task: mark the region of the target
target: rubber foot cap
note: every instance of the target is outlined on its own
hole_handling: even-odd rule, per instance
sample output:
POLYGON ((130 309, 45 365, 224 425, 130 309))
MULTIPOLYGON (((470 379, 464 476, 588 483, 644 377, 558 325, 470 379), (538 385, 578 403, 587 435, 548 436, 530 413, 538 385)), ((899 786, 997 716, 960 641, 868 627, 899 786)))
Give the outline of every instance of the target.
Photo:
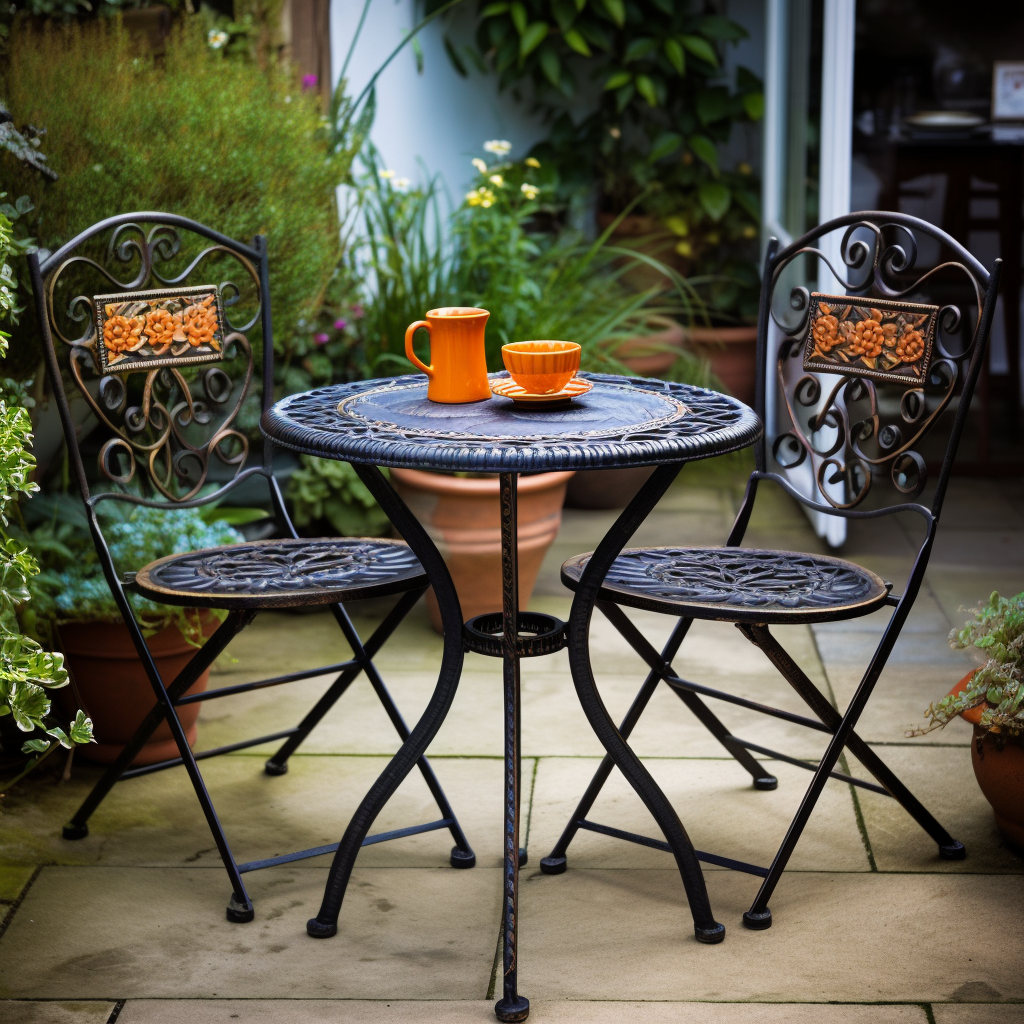
POLYGON ((755 790, 766 791, 773 791, 777 789, 778 785, 778 781, 776 777, 772 776, 766 776, 760 778, 754 779, 753 783, 755 790))
POLYGON ((528 1018, 530 1005, 528 999, 518 995, 514 1000, 502 999, 495 1004, 494 1010, 496 1018, 503 1022, 519 1022, 524 1021, 528 1018))
POLYGON ((89 833, 88 825, 85 823, 78 825, 70 823, 63 826, 62 835, 64 839, 73 841, 83 839, 87 837, 89 833))
POLYGON ((451 867, 459 869, 466 869, 471 868, 475 865, 476 861, 475 853, 471 850, 462 850, 457 847, 451 849, 450 859, 451 867))
POLYGON ((548 875, 557 875, 565 872, 567 868, 567 858, 563 856, 561 857, 550 857, 542 858, 540 862, 540 868, 542 873, 548 875))
POLYGON ((264 768, 265 774, 272 776, 282 776, 288 773, 288 763, 279 764, 269 759, 265 763, 264 768))
POLYGON ((958 841, 954 841, 952 844, 939 847, 940 858, 944 860, 962 860, 966 858, 966 850, 965 845, 958 841))
POLYGON ((743 923, 748 929, 755 930, 765 930, 771 927, 772 923, 772 916, 769 908, 761 912, 756 912, 748 911, 743 914, 743 923))
POLYGON ((326 938, 333 937, 337 932, 337 924, 332 922, 330 923, 322 923, 317 918, 308 919, 306 929, 309 936, 315 938, 326 938))
POLYGON ((518 864, 520 868, 528 864, 528 851, 524 848, 519 848, 518 864))
POLYGON ((254 909, 251 902, 247 900, 239 900, 237 896, 233 895, 226 909, 226 916, 228 920, 234 923, 247 923, 253 921, 254 917, 254 909))
POLYGON ((706 944, 717 944, 722 942, 725 937, 725 926, 715 921, 712 927, 704 928, 694 926, 695 936, 698 942, 706 944))

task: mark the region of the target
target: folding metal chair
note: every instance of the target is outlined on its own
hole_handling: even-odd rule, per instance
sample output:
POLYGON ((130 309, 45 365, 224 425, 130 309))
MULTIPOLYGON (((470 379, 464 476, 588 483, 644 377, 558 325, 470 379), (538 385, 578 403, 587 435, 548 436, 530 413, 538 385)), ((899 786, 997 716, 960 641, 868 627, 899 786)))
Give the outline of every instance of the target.
MULTIPOLYGON (((237 423, 246 412, 254 368, 253 341, 262 344, 262 408, 273 404, 273 348, 266 241, 259 235, 247 246, 186 218, 164 212, 117 215, 90 227, 44 260, 28 257, 49 376, 65 434, 73 475, 84 500, 91 533, 108 583, 152 685, 156 703, 122 753, 111 763, 63 832, 65 839, 84 839, 88 820, 116 782, 184 764, 233 888, 227 918, 238 923, 252 920, 255 914, 241 877, 246 872, 334 852, 338 843, 245 863, 236 862, 196 762, 272 741, 285 740, 264 765, 267 775, 284 775, 290 757, 361 672, 365 673, 403 743, 410 733, 372 660, 426 589, 426 575, 404 541, 358 538, 298 539, 273 471, 271 443, 265 440, 261 465, 246 467, 250 442, 237 423), (245 482, 266 485, 281 538, 175 554, 119 576, 110 554, 96 509, 115 500, 168 509, 194 508, 220 500, 245 482), (328 605, 352 654, 336 663, 188 695, 187 690, 260 610, 328 605), (298 726, 194 754, 190 749, 177 710, 188 705, 329 673, 337 675, 298 726), (162 679, 127 597, 130 592, 167 605, 227 610, 227 617, 174 680, 162 679), (349 601, 398 595, 398 600, 364 644, 344 606, 349 601), (165 720, 181 756, 155 764, 128 767, 155 729, 165 720), (102 435, 95 474, 88 474, 82 448, 102 435), (78 426, 91 419, 96 428, 79 441, 78 426)), ((455 843, 450 860, 454 867, 473 867, 475 856, 426 757, 416 763, 440 811, 440 820, 367 836, 363 846, 432 830, 448 828, 455 843)))
MULTIPOLYGON (((778 781, 750 752, 812 770, 811 783, 769 868, 696 850, 698 859, 764 878, 743 923, 756 930, 771 927, 769 900, 830 777, 895 798, 936 842, 942 859, 963 859, 965 847, 953 839, 854 730, 908 618, 928 564, 949 477, 987 345, 1001 268, 998 259, 990 273, 947 233, 901 213, 853 213, 824 224, 782 249, 772 238, 766 254, 759 317, 756 412, 766 419, 766 365, 772 357, 777 383, 768 422, 776 436, 756 445, 756 465, 725 547, 622 549, 679 470, 662 466, 622 516, 598 551, 570 558, 562 567, 562 581, 575 592, 573 621, 589 622, 590 608, 576 609, 579 601, 596 605, 649 667, 649 673, 617 732, 609 719, 603 740, 608 752, 551 854, 541 861, 542 872, 555 875, 565 870, 567 849, 580 828, 672 852, 671 844, 590 821, 587 817, 613 767, 618 764, 672 842, 690 844, 674 810, 626 742, 662 680, 752 777, 755 789, 774 790, 778 781), (901 596, 870 570, 829 555, 741 548, 760 484, 771 482, 815 512, 861 520, 909 512, 924 520, 924 537, 901 596), (766 656, 812 711, 810 716, 794 714, 682 678, 671 664, 695 619, 729 621, 766 656), (856 618, 886 607, 894 609, 847 709, 839 712, 772 635, 772 624, 810 624, 856 618), (816 766, 735 735, 711 710, 704 698, 713 698, 823 733, 828 745, 816 766), (622 607, 645 609, 679 618, 660 653, 641 633, 622 607), (831 270, 843 294, 818 294, 790 283, 818 265, 831 270), (942 461, 928 505, 916 500, 927 486, 928 465, 919 448, 926 438, 942 461), (835 769, 846 748, 878 782, 857 779, 835 769), (937 255, 929 269, 916 270, 919 234, 937 255), (842 230, 842 242, 826 251, 839 253, 845 266, 836 270, 824 250, 842 230)), ((581 629, 579 658, 569 651, 575 680, 585 704, 598 698, 589 661, 589 639, 581 629)))

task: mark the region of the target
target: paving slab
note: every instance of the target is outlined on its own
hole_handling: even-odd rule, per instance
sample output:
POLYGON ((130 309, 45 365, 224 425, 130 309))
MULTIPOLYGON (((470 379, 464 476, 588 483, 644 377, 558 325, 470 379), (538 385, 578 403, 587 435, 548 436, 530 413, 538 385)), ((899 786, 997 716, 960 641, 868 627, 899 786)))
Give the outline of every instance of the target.
POLYGON ((354 869, 335 938, 316 941, 305 934, 305 922, 319 910, 327 869, 276 868, 247 877, 258 915, 250 924, 231 924, 224 916, 228 888, 222 872, 214 869, 160 869, 91 867, 45 867, 0 942, 0 998, 46 995, 60 999, 113 998, 243 998, 480 999, 486 994, 494 958, 501 891, 500 869, 354 869))
MULTIPOLYGON (((935 1024, 1019 1024, 1024 1018, 1024 1004, 990 1003, 966 1003, 948 1004, 935 1003, 931 1006, 935 1024)), ((983 994, 983 987, 979 984, 976 988, 979 999, 983 994)))
MULTIPOLYGON (((127 1002, 118 1019, 119 1024, 229 1024, 238 1019, 250 1024, 308 1024, 341 1021, 351 1024, 417 1024, 426 1020, 455 1024, 493 1024, 493 1001, 423 1001, 389 1002, 305 1000, 301 1002, 277 1000, 159 1001, 134 1000, 127 1002)), ((537 1024, 620 1024, 623 1020, 643 1024, 804 1024, 926 1024, 924 1007, 904 1005, 854 1005, 645 1002, 531 1000, 529 1020, 537 1024)))
POLYGON ((775 924, 768 931, 752 932, 741 926, 741 916, 755 896, 759 879, 730 872, 706 872, 711 905, 728 932, 722 945, 704 946, 695 941, 678 871, 643 870, 570 870, 554 878, 533 870, 527 873, 520 897, 519 988, 532 998, 746 1001, 925 1002, 950 1000, 964 986, 981 982, 990 986, 988 999, 1022 1000, 1024 985, 1019 966, 1024 940, 1010 924, 1024 912, 1024 892, 1001 877, 788 872, 771 901, 775 924), (970 957, 965 956, 964 935, 970 935, 970 957))
MULTIPOLYGON (((118 783, 90 820, 90 836, 73 842, 62 839, 60 830, 89 790, 97 772, 76 771, 74 782, 60 787, 46 782, 9 796, 4 814, 0 853, 9 860, 71 864, 181 866, 207 867, 221 862, 186 774, 179 768, 118 783)), ((293 756, 286 776, 266 776, 261 756, 231 755, 201 762, 202 771, 235 856, 240 862, 338 842, 361 800, 386 765, 387 758, 293 756)), ((442 758, 431 762, 481 866, 499 866, 502 858, 503 772, 501 760, 442 758)), ((453 839, 446 829, 369 846, 360 853, 359 866, 441 867, 447 864, 453 839)), ((371 834, 437 820, 441 815, 417 769, 404 781, 371 828, 371 834)), ((322 868, 328 861, 317 857, 300 863, 322 868)), ((529 761, 523 771, 533 772, 529 761)))
POLYGON ((11 903, 16 900, 31 878, 34 870, 34 866, 20 865, 0 865, 0 903, 11 903))
MULTIPOLYGON (((961 873, 1024 874, 1024 858, 1008 847, 996 826, 991 808, 977 785, 968 748, 915 746, 911 740, 908 746, 878 746, 876 751, 949 832, 966 846, 968 854, 964 861, 945 861, 938 858, 936 845, 895 800, 859 789, 858 796, 870 845, 879 871, 916 871, 961 873)), ((864 769, 851 757, 851 770, 865 775, 864 769)))
POLYGON ((9 1001, 0 999, 0 1019, 11 1024, 106 1024, 117 1003, 107 1000, 89 1001, 27 1000, 9 1001))
MULTIPOLYGON (((810 780, 810 773, 783 762, 764 761, 764 766, 780 780, 777 791, 754 791, 748 774, 733 760, 671 760, 645 759, 645 765, 673 804, 695 848, 762 866, 769 866, 810 780)), ((869 865, 848 787, 835 782, 824 793, 790 863, 794 870, 868 871, 869 865)), ((556 843, 598 766, 597 759, 541 759, 535 781, 529 838, 531 856, 544 857, 556 843)), ((567 852, 571 868, 669 868, 675 864, 670 854, 581 829, 567 852)), ((612 827, 662 840, 660 828, 618 769, 613 771, 587 819, 612 827)), ((725 870, 704 865, 706 871, 725 870)))

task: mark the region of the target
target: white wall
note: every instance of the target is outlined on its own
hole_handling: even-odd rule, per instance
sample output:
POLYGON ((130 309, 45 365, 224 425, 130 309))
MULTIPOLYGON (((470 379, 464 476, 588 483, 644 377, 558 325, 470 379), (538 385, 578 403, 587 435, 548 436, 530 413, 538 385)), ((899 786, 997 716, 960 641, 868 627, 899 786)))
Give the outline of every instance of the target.
MULTIPOLYGON (((444 32, 468 42, 475 20, 476 5, 468 2, 445 18, 436 20, 420 33, 425 69, 418 74, 411 43, 394 60, 377 82, 377 114, 371 137, 384 162, 400 177, 422 180, 421 160, 428 175, 439 174, 456 206, 474 173, 469 161, 475 156, 485 156, 481 144, 488 139, 507 139, 513 143, 513 156, 523 156, 545 133, 539 119, 532 117, 506 93, 498 95, 495 75, 484 76, 471 67, 469 80, 457 75, 443 47, 444 32)), ((415 0, 373 0, 347 72, 350 96, 356 96, 416 21, 415 0)), ((337 81, 363 6, 363 0, 331 0, 332 74, 337 81)))

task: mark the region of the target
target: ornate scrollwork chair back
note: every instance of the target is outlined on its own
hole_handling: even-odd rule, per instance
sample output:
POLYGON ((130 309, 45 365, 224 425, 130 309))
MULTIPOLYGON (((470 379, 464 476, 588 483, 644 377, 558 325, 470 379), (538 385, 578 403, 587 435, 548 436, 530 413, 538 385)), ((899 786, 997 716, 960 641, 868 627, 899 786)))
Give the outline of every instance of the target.
MULTIPOLYGON (((241 244, 204 225, 170 213, 136 213, 111 217, 85 230, 47 258, 28 257, 47 369, 74 472, 106 579, 153 688, 155 705, 63 831, 66 839, 86 838, 89 818, 118 780, 184 764, 233 888, 226 916, 237 923, 252 920, 254 911, 241 877, 245 872, 335 851, 339 843, 239 865, 233 856, 196 761, 263 743, 285 741, 264 765, 267 775, 284 775, 291 755, 361 672, 366 674, 404 744, 411 735, 372 660, 426 589, 426 575, 404 542, 372 538, 298 538, 273 471, 271 443, 264 441, 261 459, 254 459, 249 446, 262 412, 273 404, 274 360, 266 239, 241 244), (266 481, 280 539, 246 542, 194 552, 174 552, 145 566, 115 567, 97 510, 103 502, 119 501, 169 509, 193 508, 219 500, 255 475, 266 481), (352 654, 334 664, 288 672, 281 676, 189 694, 188 689, 262 609, 328 605, 352 654), (176 709, 181 705, 327 674, 335 677, 325 693, 296 727, 193 754, 176 709), (163 680, 127 596, 132 593, 163 604, 225 610, 226 619, 174 680, 163 680), (359 598, 397 596, 394 607, 364 644, 343 604, 359 598), (169 726, 180 756, 153 764, 134 762, 162 721, 169 726), (262 381, 254 380, 255 354, 261 352, 262 381)), ((416 763, 440 811, 440 819, 411 831, 449 830, 455 842, 451 863, 470 868, 476 860, 431 766, 423 756, 416 763)), ((371 837, 378 842, 411 834, 401 829, 371 837)))
MULTIPOLYGON (((856 724, 910 613, 924 575, 953 461, 986 351, 999 282, 1000 262, 989 273, 966 249, 933 225, 900 213, 854 213, 826 223, 782 249, 772 238, 765 259, 759 317, 756 410, 766 424, 743 501, 724 547, 621 548, 604 576, 596 605, 651 669, 618 732, 624 742, 663 681, 749 774, 756 789, 771 790, 779 783, 753 753, 810 770, 814 777, 770 866, 763 867, 695 850, 696 858, 764 879, 743 923, 760 930, 771 925, 770 899, 827 780, 833 777, 896 799, 937 844, 940 857, 959 860, 966 853, 855 731, 856 724), (850 519, 908 513, 924 520, 923 538, 901 594, 870 570, 834 556, 742 547, 760 485, 776 484, 814 511, 850 519), (802 716, 682 678, 672 663, 695 619, 728 621, 761 650, 812 712, 802 716), (839 712, 777 640, 769 627, 850 619, 886 608, 892 612, 847 710, 839 712), (828 744, 817 765, 738 737, 712 712, 708 697, 827 734, 828 744), (624 608, 640 608, 676 617, 676 627, 659 653, 627 616, 624 608), (836 771, 838 759, 847 748, 876 780, 872 782, 836 771), (812 292, 802 282, 825 266, 839 284, 833 289, 812 292), (928 468, 940 464, 930 484, 928 468)), ((580 828, 667 850, 667 843, 593 823, 587 817, 612 768, 606 757, 550 855, 540 865, 550 875, 566 870, 566 851, 580 828)), ((664 795, 636 760, 634 789, 682 834, 682 826, 664 795)), ((600 550, 571 558, 562 566, 562 582, 576 591, 592 557, 603 567, 600 550)), ((628 539, 632 505, 616 525, 628 539)))

